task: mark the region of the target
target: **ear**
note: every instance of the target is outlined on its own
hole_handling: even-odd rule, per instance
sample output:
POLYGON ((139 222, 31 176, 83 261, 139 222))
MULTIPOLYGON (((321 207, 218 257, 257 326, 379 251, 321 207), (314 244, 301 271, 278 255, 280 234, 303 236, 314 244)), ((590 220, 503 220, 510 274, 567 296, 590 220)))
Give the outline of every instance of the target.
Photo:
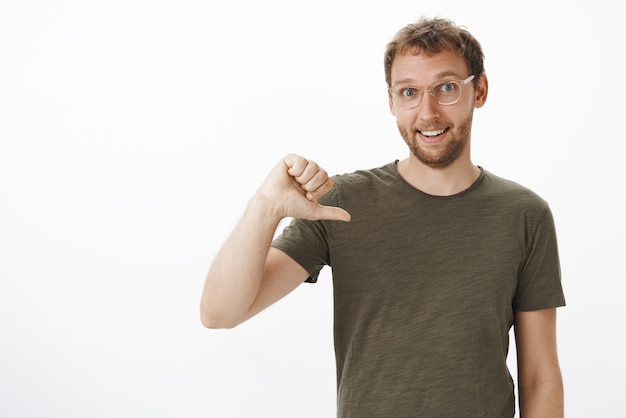
POLYGON ((487 98, 488 92, 488 80, 486 74, 483 73, 476 86, 475 91, 475 107, 478 108, 482 107, 485 103, 487 98))
POLYGON ((396 113, 395 106, 393 101, 391 95, 388 95, 388 98, 390 110, 393 116, 397 116, 396 113))

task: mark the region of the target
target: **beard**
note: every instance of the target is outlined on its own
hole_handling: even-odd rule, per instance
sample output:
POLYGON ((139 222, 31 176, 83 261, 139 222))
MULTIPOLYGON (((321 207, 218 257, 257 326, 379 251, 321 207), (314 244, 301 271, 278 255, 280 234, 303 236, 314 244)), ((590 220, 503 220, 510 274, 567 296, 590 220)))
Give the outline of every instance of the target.
MULTIPOLYGON (((418 139, 416 129, 409 133, 405 128, 398 125, 398 128, 404 140, 408 146, 411 152, 419 161, 428 166, 434 168, 444 168, 450 165, 458 159, 468 145, 469 141, 472 123, 472 115, 461 122, 456 130, 450 128, 446 133, 447 137, 442 145, 436 149, 432 149, 421 145, 418 139)), ((432 130, 439 129, 435 126, 432 130)))

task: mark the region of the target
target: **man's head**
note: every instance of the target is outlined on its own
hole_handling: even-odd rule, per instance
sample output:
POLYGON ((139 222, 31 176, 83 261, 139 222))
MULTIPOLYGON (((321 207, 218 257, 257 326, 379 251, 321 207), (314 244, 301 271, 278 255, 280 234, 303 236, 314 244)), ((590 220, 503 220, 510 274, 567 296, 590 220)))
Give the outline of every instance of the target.
POLYGON ((395 117, 400 132, 412 154, 421 163, 432 168, 445 168, 455 163, 470 164, 470 142, 473 110, 483 106, 487 96, 488 84, 483 65, 483 54, 479 44, 466 30, 459 28, 449 21, 441 19, 423 20, 402 29, 389 44, 385 56, 385 70, 389 93, 390 110, 395 117))
POLYGON ((394 58, 398 55, 412 50, 429 56, 446 50, 455 51, 463 57, 467 65, 470 74, 474 75, 473 84, 477 84, 484 72, 484 56, 479 42, 465 29, 455 25, 452 21, 438 18, 432 19, 423 18, 419 21, 408 25, 401 29, 387 46, 384 58, 385 77, 388 88, 391 88, 391 69, 394 58))

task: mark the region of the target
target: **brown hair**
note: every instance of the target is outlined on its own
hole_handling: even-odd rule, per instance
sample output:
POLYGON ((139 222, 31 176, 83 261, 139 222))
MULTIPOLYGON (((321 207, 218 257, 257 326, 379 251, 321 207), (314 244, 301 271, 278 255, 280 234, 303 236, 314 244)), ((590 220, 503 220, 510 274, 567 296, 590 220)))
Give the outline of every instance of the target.
POLYGON ((405 53, 408 49, 416 49, 420 52, 429 55, 435 54, 445 50, 457 51, 466 61, 470 73, 475 76, 473 82, 475 86, 484 72, 484 56, 479 42, 463 27, 457 26, 450 20, 439 18, 430 19, 422 18, 418 22, 410 24, 401 29, 388 44, 385 52, 384 61, 385 76, 387 87, 391 88, 391 69, 393 61, 396 55, 405 53))

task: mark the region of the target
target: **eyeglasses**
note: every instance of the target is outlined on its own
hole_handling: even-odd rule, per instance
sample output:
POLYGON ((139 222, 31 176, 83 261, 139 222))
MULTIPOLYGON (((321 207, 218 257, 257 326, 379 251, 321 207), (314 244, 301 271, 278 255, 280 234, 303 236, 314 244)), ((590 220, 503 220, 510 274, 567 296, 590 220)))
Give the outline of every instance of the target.
POLYGON ((387 90, 396 106, 406 110, 415 108, 420 104, 424 93, 430 93, 440 105, 452 105, 458 102, 461 96, 462 86, 474 79, 474 75, 470 75, 469 77, 461 81, 451 80, 441 81, 432 85, 431 89, 421 89, 417 87, 403 86, 387 90))

